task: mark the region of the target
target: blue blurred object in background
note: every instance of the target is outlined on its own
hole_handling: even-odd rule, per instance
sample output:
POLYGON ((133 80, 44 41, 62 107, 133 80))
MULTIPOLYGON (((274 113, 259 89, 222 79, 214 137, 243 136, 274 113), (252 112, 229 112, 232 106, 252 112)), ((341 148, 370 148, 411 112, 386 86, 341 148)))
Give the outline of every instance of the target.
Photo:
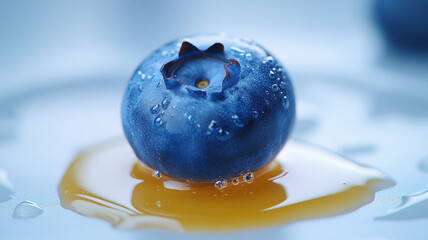
POLYGON ((424 0, 377 0, 374 7, 375 17, 383 33, 388 41, 393 45, 400 48, 411 50, 421 50, 428 51, 428 1, 424 0))

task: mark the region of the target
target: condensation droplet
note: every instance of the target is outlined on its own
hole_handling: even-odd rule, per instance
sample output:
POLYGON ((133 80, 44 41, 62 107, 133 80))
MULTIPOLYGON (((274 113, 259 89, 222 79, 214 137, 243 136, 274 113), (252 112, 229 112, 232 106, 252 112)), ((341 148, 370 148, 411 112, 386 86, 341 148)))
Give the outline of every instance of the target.
POLYGON ((286 95, 285 97, 284 95, 283 99, 282 104, 284 108, 284 109, 288 109, 289 107, 289 101, 286 95))
POLYGON ((264 64, 273 65, 275 60, 274 59, 272 56, 267 56, 269 57, 266 57, 263 61, 264 64))
POLYGON ((222 141, 228 140, 231 137, 229 132, 220 128, 217 133, 218 139, 222 141))
POLYGON ((282 89, 286 89, 287 84, 286 83, 285 81, 281 81, 279 84, 279 85, 282 89))
POLYGON ((194 120, 192 115, 188 115, 187 120, 188 123, 190 124, 194 124, 194 120))
POLYGON ((144 80, 146 78, 146 74, 141 74, 141 80, 144 80))
POLYGON ((276 78, 276 73, 275 72, 271 70, 269 73, 269 78, 272 79, 276 78))
POLYGON ((279 90, 279 88, 277 84, 273 84, 271 87, 274 92, 280 91, 279 90))
POLYGON ((215 128, 217 127, 217 122, 214 120, 212 120, 209 125, 208 127, 209 131, 211 131, 215 128))
POLYGON ((171 101, 171 100, 167 95, 162 101, 162 107, 163 109, 167 109, 171 101))
POLYGON ((159 116, 157 116, 154 121, 155 126, 159 127, 159 126, 163 125, 164 122, 163 121, 159 116))
POLYGON ((36 203, 35 202, 26 200, 20 203, 16 206, 14 211, 12 215, 13 218, 18 219, 27 219, 36 217, 42 214, 43 213, 43 209, 36 203))
POLYGON ((254 118, 258 118, 259 115, 257 111, 256 112, 255 110, 251 112, 252 117, 254 118))
POLYGON ((147 77, 148 80, 152 79, 152 77, 153 76, 149 75, 147 77))
POLYGON ((245 53, 245 59, 249 61, 253 60, 252 59, 252 57, 251 53, 247 53, 246 55, 245 53))
POLYGON ((234 122, 234 123, 236 126, 241 128, 245 126, 244 125, 242 121, 240 120, 238 115, 233 115, 232 118, 234 122))
POLYGON ((160 179, 162 176, 163 175, 159 172, 161 171, 155 170, 152 175, 154 177, 158 179, 160 179))
POLYGON ((247 183, 252 183, 254 180, 254 174, 251 172, 249 172, 243 175, 243 180, 247 183))
POLYGON ((160 110, 160 106, 161 105, 158 104, 154 105, 151 109, 151 113, 153 114, 157 114, 160 110))

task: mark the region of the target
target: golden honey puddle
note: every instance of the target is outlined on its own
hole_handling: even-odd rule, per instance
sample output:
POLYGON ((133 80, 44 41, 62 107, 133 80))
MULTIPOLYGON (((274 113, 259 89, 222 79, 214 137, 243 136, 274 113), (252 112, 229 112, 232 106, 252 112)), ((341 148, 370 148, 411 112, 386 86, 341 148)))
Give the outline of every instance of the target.
POLYGON ((226 231, 242 229, 249 229, 279 225, 307 219, 332 216, 353 211, 373 201, 375 191, 391 186, 392 182, 382 173, 376 170, 358 165, 341 157, 315 147, 299 142, 288 142, 286 148, 277 156, 277 160, 261 170, 254 172, 254 181, 250 183, 244 182, 240 177, 240 182, 234 186, 230 180, 227 187, 221 190, 216 189, 213 184, 197 184, 179 181, 163 176, 159 179, 152 176, 153 170, 140 163, 125 139, 94 148, 80 154, 68 168, 59 186, 59 195, 63 207, 83 215, 102 219, 107 221, 117 228, 126 229, 152 228, 179 231, 226 231))

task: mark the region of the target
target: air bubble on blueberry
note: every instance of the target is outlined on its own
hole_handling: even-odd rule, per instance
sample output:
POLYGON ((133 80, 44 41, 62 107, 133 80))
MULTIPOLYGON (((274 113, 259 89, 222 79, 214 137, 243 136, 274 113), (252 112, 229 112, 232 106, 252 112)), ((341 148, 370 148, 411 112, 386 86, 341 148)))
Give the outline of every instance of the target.
POLYGON ((240 128, 244 127, 244 125, 242 121, 240 120, 238 115, 233 115, 232 118, 234 122, 235 125, 240 128))
POLYGON ((158 179, 160 179, 162 176, 161 172, 157 170, 155 170, 152 175, 154 177, 158 179))
POLYGON ((277 84, 273 84, 271 87, 274 92, 276 92, 280 89, 279 88, 277 84))
POLYGON ((273 57, 271 56, 266 57, 263 61, 263 63, 269 65, 269 66, 273 65, 275 61, 273 57))
POLYGON ((219 180, 214 183, 216 184, 214 184, 217 189, 220 190, 221 190, 227 187, 228 183, 227 180, 223 179, 224 180, 219 180))
POLYGON ((243 180, 247 183, 252 183, 254 180, 254 174, 251 172, 249 172, 243 175, 243 180))
POLYGON ((192 115, 188 115, 187 118, 187 122, 192 125, 193 123, 194 125, 194 120, 192 115))
POLYGON ((289 101, 287 96, 284 96, 283 99, 282 104, 284 108, 284 109, 288 109, 289 107, 289 101))

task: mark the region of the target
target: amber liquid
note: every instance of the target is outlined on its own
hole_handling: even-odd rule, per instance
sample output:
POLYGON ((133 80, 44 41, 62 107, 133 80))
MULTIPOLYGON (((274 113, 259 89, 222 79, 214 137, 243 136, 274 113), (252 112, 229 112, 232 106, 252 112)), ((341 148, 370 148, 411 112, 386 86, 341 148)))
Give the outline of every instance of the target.
POLYGON ((374 192, 392 185, 391 181, 378 171, 361 166, 333 154, 302 143, 290 142, 273 163, 254 173, 254 180, 246 183, 241 176, 236 186, 229 178, 227 187, 220 190, 214 187, 214 183, 195 183, 177 180, 164 176, 159 179, 153 176, 153 170, 139 162, 126 142, 122 140, 91 149, 83 153, 70 165, 59 186, 59 193, 63 207, 84 215, 98 218, 108 221, 117 227, 125 229, 154 228, 182 231, 224 231, 259 228, 284 224, 307 219, 332 216, 349 212, 359 208, 371 202, 374 197, 374 192))

